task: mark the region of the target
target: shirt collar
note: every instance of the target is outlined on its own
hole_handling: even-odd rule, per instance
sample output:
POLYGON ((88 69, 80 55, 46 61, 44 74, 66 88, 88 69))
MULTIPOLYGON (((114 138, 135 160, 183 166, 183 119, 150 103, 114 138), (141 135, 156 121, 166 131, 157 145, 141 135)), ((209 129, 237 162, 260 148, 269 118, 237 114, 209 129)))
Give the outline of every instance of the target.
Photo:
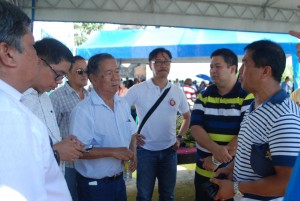
MULTIPOLYGON (((282 89, 274 95, 268 98, 265 102, 260 105, 263 106, 269 102, 273 104, 273 105, 282 103, 287 97, 287 92, 286 94, 285 90, 282 89)), ((250 112, 254 110, 255 100, 251 103, 249 110, 250 110, 250 112)))
POLYGON ((4 81, 0 79, 0 89, 11 96, 19 101, 20 101, 20 100, 22 96, 22 94, 10 85, 5 82, 4 81))
MULTIPOLYGON (((65 86, 67 93, 72 94, 72 93, 76 93, 74 89, 69 85, 68 81, 66 82, 65 82, 64 86, 65 86)), ((85 97, 90 93, 83 87, 83 93, 85 97)))
MULTIPOLYGON (((153 79, 149 79, 145 82, 147 82, 147 86, 150 88, 157 88, 158 87, 159 89, 159 86, 155 85, 152 80, 153 79)), ((162 90, 163 91, 167 88, 171 86, 171 84, 169 81, 167 84, 162 90)))
MULTIPOLYGON (((95 105, 103 105, 107 106, 107 105, 103 100, 97 93, 93 88, 90 94, 92 102, 95 105)), ((121 97, 118 96, 117 93, 114 96, 114 104, 115 104, 121 101, 121 97)))

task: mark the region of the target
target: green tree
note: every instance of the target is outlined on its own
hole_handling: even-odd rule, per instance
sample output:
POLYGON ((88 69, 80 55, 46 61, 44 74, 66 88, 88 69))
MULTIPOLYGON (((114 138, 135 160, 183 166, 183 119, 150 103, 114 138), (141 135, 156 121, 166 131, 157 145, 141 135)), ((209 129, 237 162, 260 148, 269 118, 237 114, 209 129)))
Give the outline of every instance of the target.
POLYGON ((101 30, 103 28, 104 24, 98 23, 74 23, 74 28, 75 32, 74 35, 75 41, 75 45, 78 46, 84 43, 87 39, 90 34, 95 31, 101 30))

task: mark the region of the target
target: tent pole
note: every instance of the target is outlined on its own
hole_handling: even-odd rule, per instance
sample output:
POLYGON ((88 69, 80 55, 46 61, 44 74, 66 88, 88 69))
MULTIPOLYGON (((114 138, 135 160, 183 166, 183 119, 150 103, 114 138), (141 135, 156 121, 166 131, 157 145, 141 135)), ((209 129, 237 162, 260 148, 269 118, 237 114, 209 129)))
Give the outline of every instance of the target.
POLYGON ((295 90, 299 87, 300 75, 299 68, 300 68, 297 55, 296 54, 292 54, 292 60, 293 72, 293 76, 294 84, 293 82, 294 90, 295 90))
POLYGON ((35 0, 32 0, 31 13, 31 21, 32 19, 31 28, 32 33, 33 32, 35 17, 35 0))

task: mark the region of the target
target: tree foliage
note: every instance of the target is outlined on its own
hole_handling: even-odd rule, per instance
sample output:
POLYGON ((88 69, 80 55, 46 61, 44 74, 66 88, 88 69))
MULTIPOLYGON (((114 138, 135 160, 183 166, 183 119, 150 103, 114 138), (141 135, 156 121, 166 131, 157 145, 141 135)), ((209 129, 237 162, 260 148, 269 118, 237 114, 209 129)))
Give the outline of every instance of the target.
POLYGON ((103 28, 104 24, 98 23, 74 23, 74 27, 75 33, 74 32, 75 41, 75 45, 78 46, 84 43, 88 38, 88 37, 92 32, 100 30, 103 28))

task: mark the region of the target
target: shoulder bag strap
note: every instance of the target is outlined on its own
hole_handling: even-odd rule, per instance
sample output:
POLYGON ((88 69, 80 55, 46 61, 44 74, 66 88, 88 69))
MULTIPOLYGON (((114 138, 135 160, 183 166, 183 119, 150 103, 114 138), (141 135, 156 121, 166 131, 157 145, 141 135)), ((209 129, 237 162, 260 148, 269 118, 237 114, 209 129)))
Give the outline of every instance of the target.
POLYGON ((139 134, 142 129, 144 125, 148 119, 155 110, 159 105, 161 102, 165 97, 169 91, 171 87, 170 87, 166 89, 163 93, 158 99, 155 103, 149 110, 143 119, 138 129, 138 130, 137 134, 138 132, 139 134))

